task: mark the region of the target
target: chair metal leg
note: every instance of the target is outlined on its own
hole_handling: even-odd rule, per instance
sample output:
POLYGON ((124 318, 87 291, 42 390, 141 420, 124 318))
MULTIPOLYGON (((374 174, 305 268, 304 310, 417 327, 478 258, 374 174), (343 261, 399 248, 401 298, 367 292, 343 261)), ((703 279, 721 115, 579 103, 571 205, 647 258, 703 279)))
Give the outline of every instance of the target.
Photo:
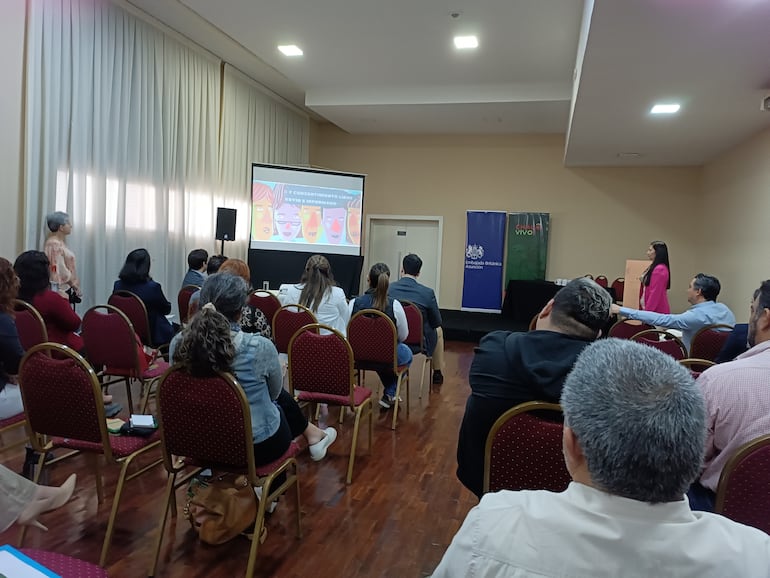
MULTIPOLYGON (((418 398, 422 400, 422 395, 425 377, 425 370, 428 363, 431 358, 425 356, 422 367, 421 374, 419 392, 418 398)), ((428 392, 430 396, 431 390, 431 374, 429 373, 428 392)))
POLYGON ((346 409, 347 406, 340 406, 340 411, 339 424, 342 425, 343 423, 344 418, 346 409))
POLYGON ((97 493, 97 501, 100 506, 104 502, 104 497, 103 480, 102 477, 100 459, 100 454, 90 454, 90 459, 92 460, 92 464, 94 472, 96 489, 97 493))
POLYGON ((368 450, 370 454, 372 450, 373 430, 374 403, 370 398, 369 409, 369 437, 368 450))
POLYGON ((129 408, 130 413, 134 413, 134 408, 132 399, 131 382, 130 378, 126 377, 125 379, 127 396, 127 400, 129 408))
POLYGON ((367 400, 355 409, 355 417, 353 433, 350 452, 346 483, 351 485, 352 481, 352 476, 356 452, 359 432, 360 420, 363 408, 366 402, 371 400, 367 400))
MULTIPOLYGON (((131 462, 134 456, 129 456, 122 464, 121 469, 116 488, 110 515, 100 557, 99 565, 104 568, 111 543, 115 521, 119 507, 126 476, 127 469, 131 462)), ((167 502, 165 502, 167 510, 167 502)))
MULTIPOLYGON (((394 410, 393 413, 392 425, 391 429, 394 430, 396 429, 398 411, 399 407, 399 399, 401 390, 401 386, 405 372, 403 372, 398 375, 397 382, 397 386, 395 396, 394 410)), ((408 387, 407 385, 407 417, 408 415, 408 387)))
POLYGON ((164 503, 167 505, 163 510, 157 536, 154 556, 152 565, 148 573, 148 577, 154 577, 156 572, 159 559, 163 536, 169 511, 172 503, 175 505, 174 487, 177 473, 175 471, 173 474, 169 474, 167 484, 164 503))

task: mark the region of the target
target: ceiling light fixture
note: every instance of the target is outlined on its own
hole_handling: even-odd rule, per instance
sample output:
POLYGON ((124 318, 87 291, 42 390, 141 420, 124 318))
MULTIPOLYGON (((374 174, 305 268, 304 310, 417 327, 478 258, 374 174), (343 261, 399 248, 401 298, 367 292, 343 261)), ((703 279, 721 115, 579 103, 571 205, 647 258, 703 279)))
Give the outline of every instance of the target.
POLYGON ((457 49, 472 49, 478 47, 478 38, 473 35, 468 36, 458 36, 454 37, 454 44, 457 49))
POLYGON ((661 103, 659 104, 655 104, 650 111, 651 114, 673 114, 677 113, 680 109, 680 104, 676 103, 661 103))
POLYGON ((287 56, 302 56, 303 52, 298 46, 294 45, 279 45, 277 49, 287 56))

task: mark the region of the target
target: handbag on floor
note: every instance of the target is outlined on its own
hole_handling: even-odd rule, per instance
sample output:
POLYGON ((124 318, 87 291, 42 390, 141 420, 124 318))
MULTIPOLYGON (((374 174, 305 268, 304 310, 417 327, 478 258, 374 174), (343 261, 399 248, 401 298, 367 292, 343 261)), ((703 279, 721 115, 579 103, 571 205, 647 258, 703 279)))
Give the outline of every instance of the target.
POLYGON ((201 541, 214 545, 222 544, 234 538, 253 526, 257 511, 257 498, 247 476, 226 473, 209 477, 196 477, 191 480, 188 489, 188 497, 184 510, 184 515, 198 534, 201 541))

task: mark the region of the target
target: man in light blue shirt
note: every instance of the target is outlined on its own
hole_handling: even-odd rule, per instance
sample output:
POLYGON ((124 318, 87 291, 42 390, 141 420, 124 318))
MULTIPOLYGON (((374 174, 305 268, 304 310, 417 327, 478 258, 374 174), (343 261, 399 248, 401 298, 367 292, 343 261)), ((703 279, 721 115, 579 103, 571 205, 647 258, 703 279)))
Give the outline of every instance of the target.
POLYGON ((691 281, 688 288, 688 302, 692 305, 688 310, 680 314, 661 314, 649 311, 644 311, 612 305, 611 313, 620 315, 652 325, 672 329, 682 330, 682 340, 685 346, 689 350, 694 335, 701 329, 709 325, 718 324, 735 325, 735 316, 725 304, 715 302, 721 289, 721 284, 717 278, 708 274, 698 273, 691 281))

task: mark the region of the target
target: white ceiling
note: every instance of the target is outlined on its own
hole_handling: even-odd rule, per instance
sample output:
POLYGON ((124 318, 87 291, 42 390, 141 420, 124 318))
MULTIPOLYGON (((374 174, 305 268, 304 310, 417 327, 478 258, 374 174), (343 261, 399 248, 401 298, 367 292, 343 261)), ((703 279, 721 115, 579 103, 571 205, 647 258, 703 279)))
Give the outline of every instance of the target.
POLYGON ((585 5, 579 0, 296 0, 270 1, 238 0, 128 0, 249 75, 282 98, 351 133, 463 134, 566 133, 565 163, 569 165, 699 165, 770 125, 770 112, 760 112, 760 102, 770 91, 770 0, 587 0, 585 5), (679 115, 658 119, 647 114, 654 101, 675 100, 683 104, 679 115), (454 34, 477 34, 481 46, 472 52, 457 52, 451 43, 454 34), (297 44, 306 52, 301 58, 286 58, 275 48, 280 44, 297 44))

